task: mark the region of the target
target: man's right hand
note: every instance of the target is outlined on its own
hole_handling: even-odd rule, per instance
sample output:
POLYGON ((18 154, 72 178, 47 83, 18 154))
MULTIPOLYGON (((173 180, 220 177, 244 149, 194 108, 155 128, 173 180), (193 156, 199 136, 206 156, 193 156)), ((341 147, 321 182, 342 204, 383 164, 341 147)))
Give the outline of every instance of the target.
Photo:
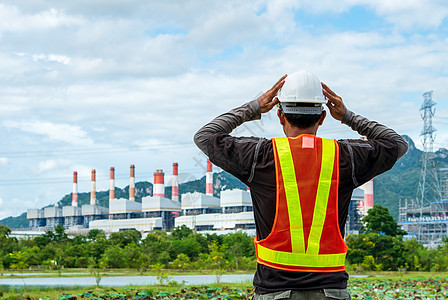
POLYGON ((344 104, 341 97, 337 95, 327 86, 323 83, 320 83, 322 84, 323 92, 326 97, 328 101, 326 105, 328 107, 333 118, 337 120, 342 121, 344 117, 347 110, 347 109, 344 104))
POLYGON ((269 90, 257 99, 259 103, 261 111, 261 113, 265 113, 270 111, 275 105, 279 103, 279 102, 278 98, 274 98, 279 90, 283 85, 285 81, 283 80, 288 76, 286 75, 285 75, 279 79, 270 90, 269 90))

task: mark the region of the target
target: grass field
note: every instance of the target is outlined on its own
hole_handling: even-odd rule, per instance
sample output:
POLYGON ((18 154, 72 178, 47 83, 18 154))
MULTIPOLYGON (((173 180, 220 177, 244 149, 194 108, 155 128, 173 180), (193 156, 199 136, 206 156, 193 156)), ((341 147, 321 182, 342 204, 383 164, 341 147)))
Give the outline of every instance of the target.
MULTIPOLYGON (((64 289, 58 288, 37 287, 19 288, 0 286, 0 299, 108 299, 249 299, 254 291, 251 283, 227 284, 223 283, 204 286, 183 286, 175 281, 167 285, 157 285, 141 287, 125 287, 121 288, 91 287, 68 288, 64 289)), ((448 273, 411 273, 384 272, 360 279, 350 279, 349 286, 353 299, 364 299, 368 300, 381 299, 448 299, 448 273), (382 275, 380 278, 374 275, 382 275)))

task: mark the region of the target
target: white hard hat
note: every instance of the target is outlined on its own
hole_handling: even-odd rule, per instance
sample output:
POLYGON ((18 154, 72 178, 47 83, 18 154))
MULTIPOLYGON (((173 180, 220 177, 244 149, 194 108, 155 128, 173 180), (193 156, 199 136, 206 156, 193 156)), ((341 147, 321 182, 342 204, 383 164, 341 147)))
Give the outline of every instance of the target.
POLYGON ((288 75, 282 88, 278 91, 277 96, 280 102, 280 106, 285 113, 302 114, 320 114, 323 109, 322 104, 326 103, 327 101, 323 94, 321 82, 314 74, 301 70, 288 75))

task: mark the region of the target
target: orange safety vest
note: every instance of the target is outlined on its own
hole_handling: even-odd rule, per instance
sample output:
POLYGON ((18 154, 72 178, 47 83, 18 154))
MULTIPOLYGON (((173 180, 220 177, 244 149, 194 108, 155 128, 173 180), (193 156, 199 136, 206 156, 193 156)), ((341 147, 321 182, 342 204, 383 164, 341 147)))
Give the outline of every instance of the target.
POLYGON ((267 238, 258 241, 255 237, 255 244, 258 263, 274 268, 289 271, 314 272, 336 272, 345 270, 345 259, 347 247, 341 235, 338 220, 339 151, 336 140, 324 139, 310 135, 301 135, 293 138, 280 138, 272 139, 275 159, 277 193, 276 212, 273 228, 267 238))

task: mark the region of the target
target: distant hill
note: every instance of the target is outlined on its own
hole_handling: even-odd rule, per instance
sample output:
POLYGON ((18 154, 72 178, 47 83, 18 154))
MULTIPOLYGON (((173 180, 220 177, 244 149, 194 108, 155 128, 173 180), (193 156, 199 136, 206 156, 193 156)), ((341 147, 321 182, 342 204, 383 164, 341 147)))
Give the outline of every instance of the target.
MULTIPOLYGON (((214 178, 214 196, 219 197, 221 191, 228 189, 241 189, 245 190, 246 186, 240 181, 225 171, 213 174, 214 178)), ((179 193, 182 194, 195 191, 205 193, 206 181, 206 177, 204 176, 200 179, 184 183, 179 185, 179 193)), ((10 217, 0 220, 0 225, 4 225, 10 228, 27 228, 29 223, 26 217, 26 212, 17 217, 10 217)), ((153 191, 153 184, 146 181, 135 183, 136 189, 136 201, 141 202, 143 197, 152 195, 153 191)), ((96 193, 97 203, 101 206, 108 207, 109 203, 109 191, 97 191, 96 193)), ((128 198, 129 192, 129 185, 124 188, 115 187, 115 198, 128 198)), ((80 206, 90 203, 90 192, 85 192, 81 193, 78 193, 78 201, 80 206)), ((72 200, 72 193, 64 195, 61 200, 57 203, 60 207, 70 205, 72 200)), ((171 186, 165 186, 165 195, 167 198, 171 198, 171 186)))
MULTIPOLYGON (((422 151, 416 148, 414 143, 411 138, 407 136, 403 136, 409 144, 409 149, 405 156, 401 158, 391 170, 381 175, 377 176, 374 180, 374 190, 375 204, 379 204, 387 207, 396 220, 398 216, 399 199, 415 199, 420 175, 422 151)), ((240 181, 226 172, 214 173, 214 196, 219 197, 221 190, 230 189, 241 189, 245 190, 246 186, 240 181)), ((184 183, 179 185, 179 192, 181 195, 188 192, 198 192, 205 193, 205 176, 200 179, 184 183)), ((26 218, 26 213, 16 217, 10 217, 0 220, 0 225, 5 225, 11 228, 24 228, 28 227, 28 221, 26 218)), ((136 183, 136 201, 140 202, 143 197, 153 194, 153 185, 148 182, 144 181, 136 183)), ((448 167, 448 149, 442 148, 436 152, 436 162, 437 168, 448 167)), ((96 195, 99 205, 108 207, 109 191, 97 191, 96 195)), ((116 186, 115 191, 116 198, 128 198, 129 186, 122 189, 116 186)), ((81 205, 90 203, 90 192, 78 193, 79 204, 81 205)), ((71 193, 64 196, 58 203, 61 206, 71 205, 71 199, 72 195, 71 193)), ((171 198, 171 187, 165 187, 165 197, 171 198)))

